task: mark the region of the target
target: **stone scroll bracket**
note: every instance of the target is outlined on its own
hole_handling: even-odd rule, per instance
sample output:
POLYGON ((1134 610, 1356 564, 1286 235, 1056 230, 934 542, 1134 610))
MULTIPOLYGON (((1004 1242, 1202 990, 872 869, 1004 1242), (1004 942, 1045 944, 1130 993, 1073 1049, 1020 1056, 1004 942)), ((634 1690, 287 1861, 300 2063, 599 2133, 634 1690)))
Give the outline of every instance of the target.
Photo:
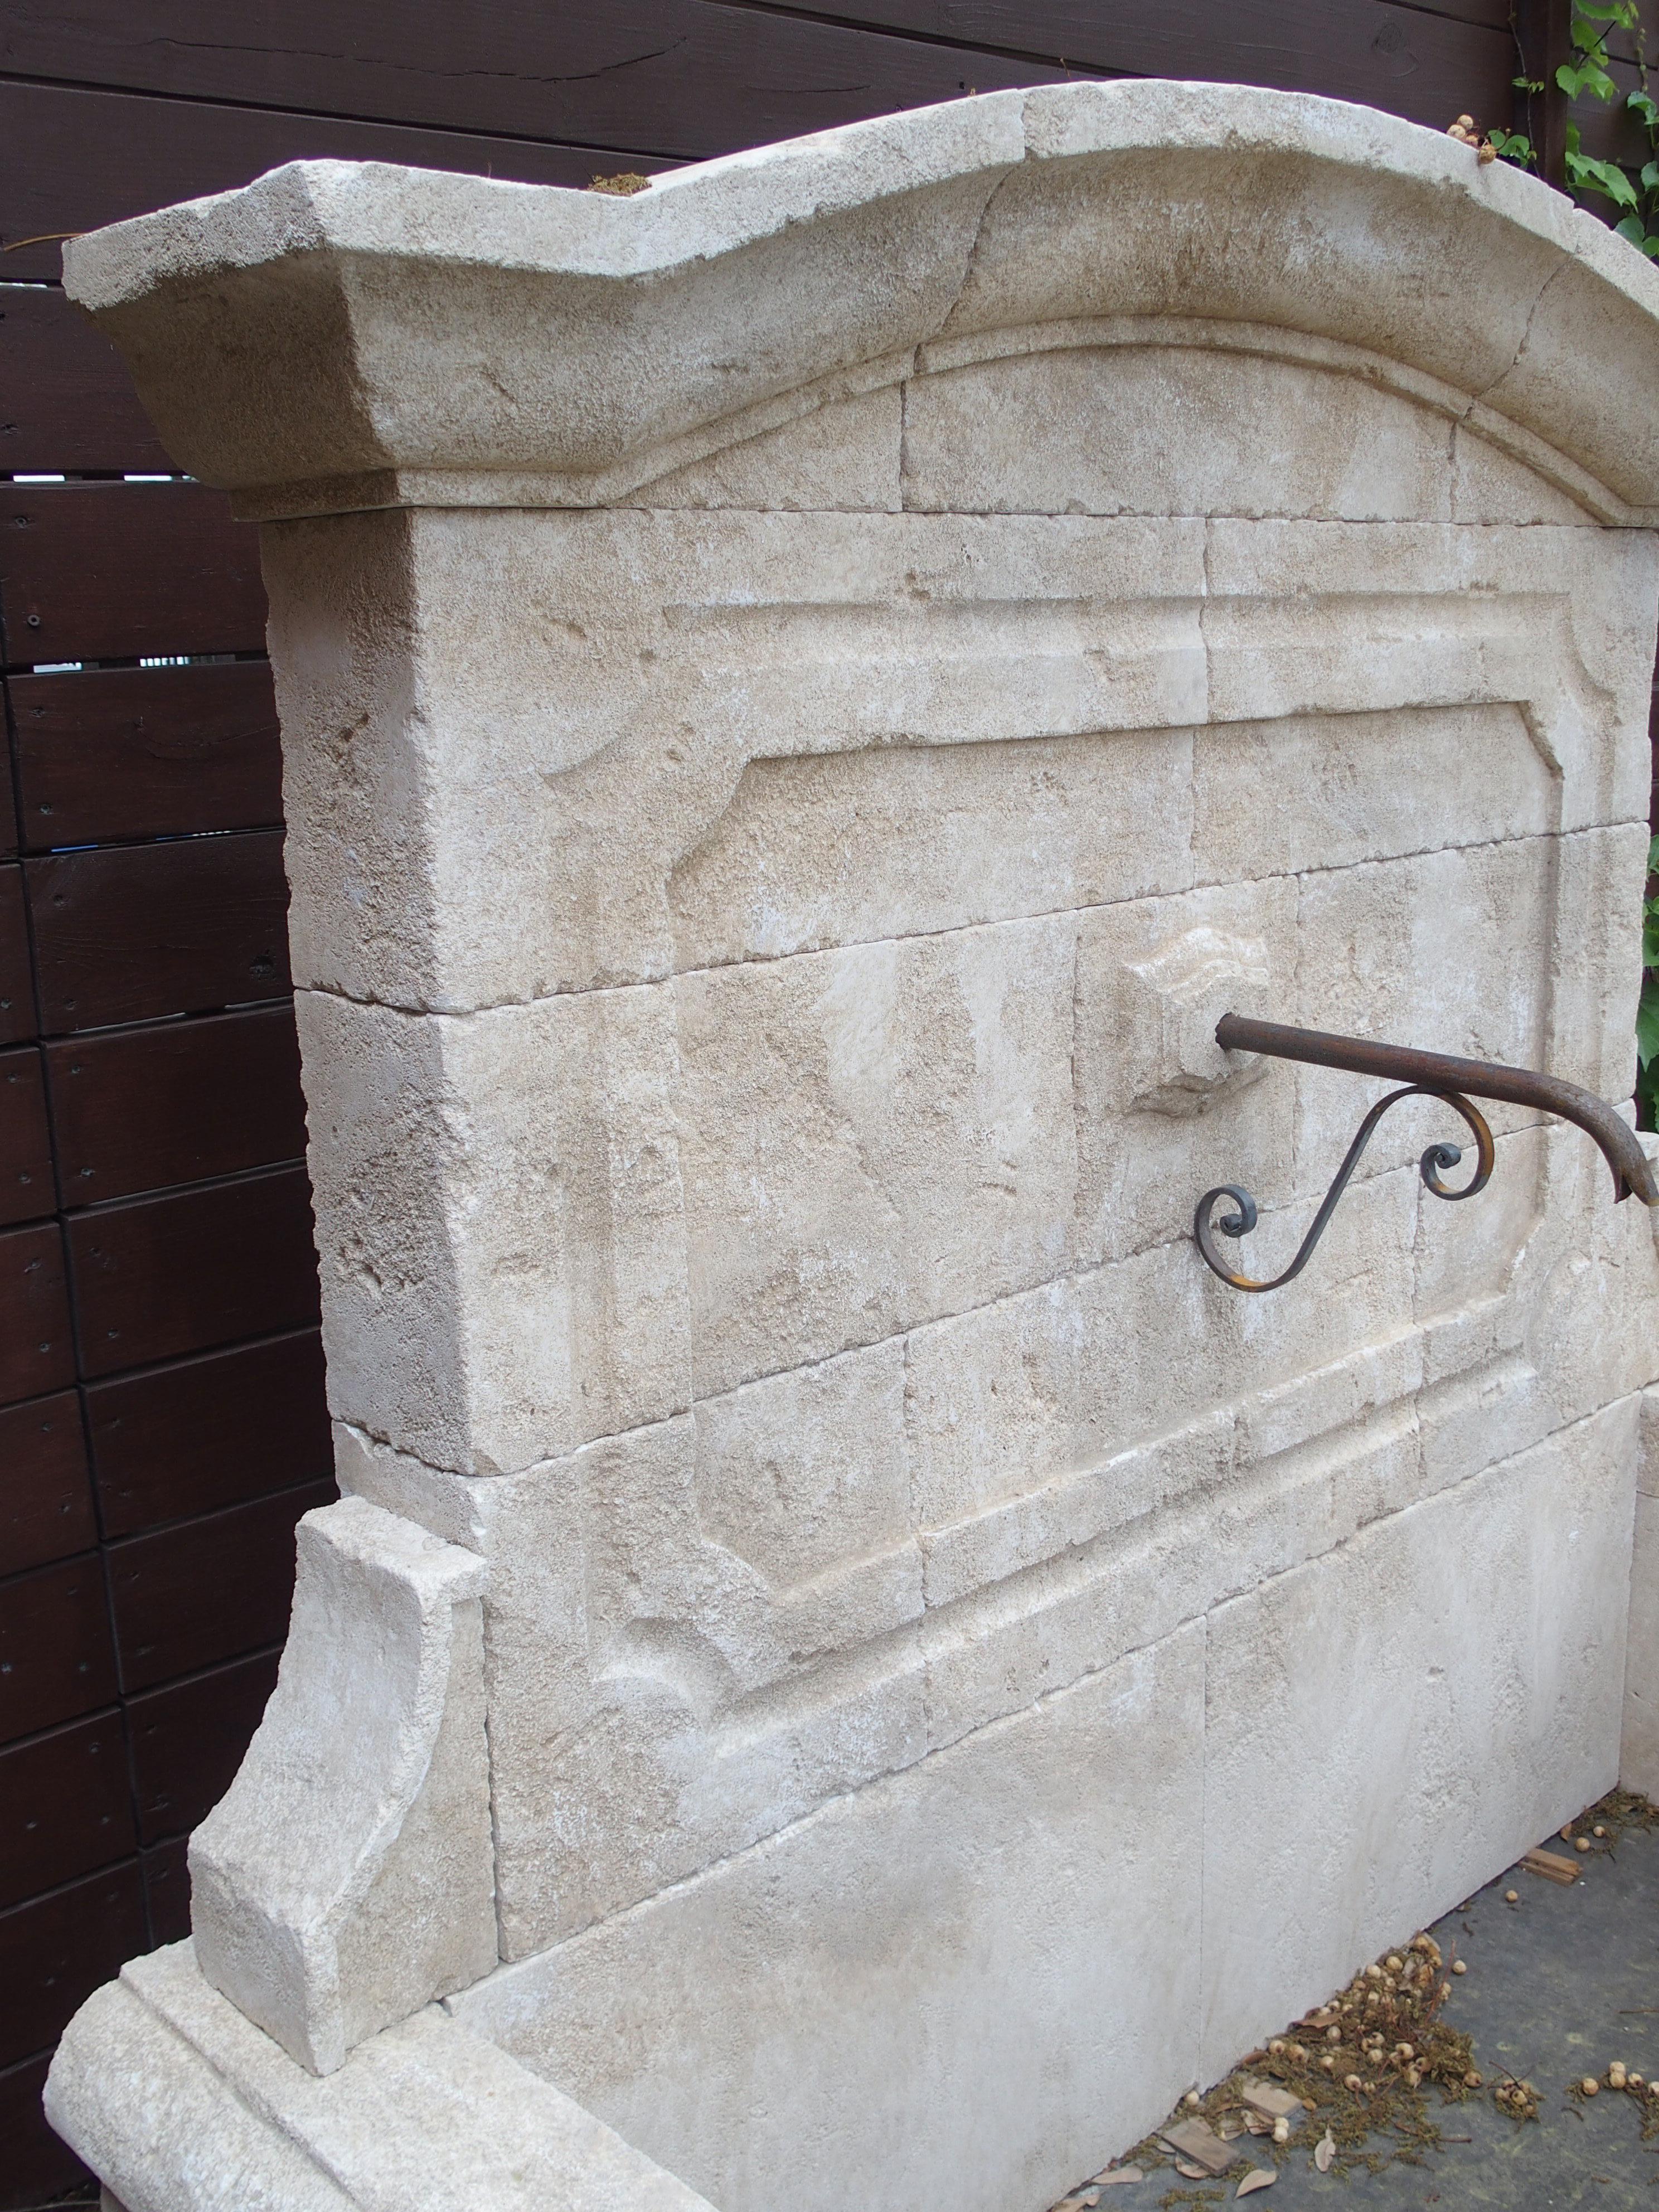
POLYGON ((331 2074, 363 2038, 489 1972, 496 1956, 480 1598, 487 1571, 481 1559, 362 1499, 348 1498, 301 1520, 293 1620, 276 1691, 230 1791, 191 1838, 190 1858, 195 1948, 206 1978, 313 2074, 331 2074))

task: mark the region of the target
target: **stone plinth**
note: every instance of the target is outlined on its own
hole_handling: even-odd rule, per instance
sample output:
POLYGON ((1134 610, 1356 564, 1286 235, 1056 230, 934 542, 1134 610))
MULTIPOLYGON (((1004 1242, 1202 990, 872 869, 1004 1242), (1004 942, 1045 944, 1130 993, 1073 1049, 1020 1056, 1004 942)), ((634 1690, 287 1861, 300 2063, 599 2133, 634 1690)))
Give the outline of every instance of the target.
POLYGON ((1659 1372, 1659 1282, 1650 1227, 1578 1132, 1501 1109, 1492 1188, 1468 1208, 1431 1200, 1415 1167, 1447 1115, 1423 1101, 1390 1117, 1307 1273, 1258 1300, 1208 1273, 1189 1234, 1198 1193, 1237 1180, 1261 1201, 1255 1272, 1289 1258, 1377 1085, 1219 1052, 1215 1020, 1236 1011, 1543 1068, 1625 1098, 1632 1077, 1659 521, 1659 276, 1540 184, 1368 110, 1229 88, 1133 83, 997 94, 678 172, 632 200, 322 162, 77 242, 69 284, 126 355, 169 450, 263 522, 340 1504, 310 1518, 283 1680, 240 1778, 192 1843, 195 1944, 137 1965, 76 2017, 51 2079, 49 2112, 130 2210, 712 2203, 722 2212, 1038 2212, 1252 2044, 1601 1792, 1618 1773, 1643 1392, 1659 1372))

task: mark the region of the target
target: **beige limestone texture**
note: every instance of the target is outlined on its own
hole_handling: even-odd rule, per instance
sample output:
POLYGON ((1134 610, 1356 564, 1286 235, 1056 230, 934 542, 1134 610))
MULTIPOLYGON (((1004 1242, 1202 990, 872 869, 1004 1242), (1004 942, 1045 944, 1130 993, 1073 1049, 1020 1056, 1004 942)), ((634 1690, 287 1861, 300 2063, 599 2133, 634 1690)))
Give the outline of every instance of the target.
POLYGON ((66 281, 123 346, 170 449, 265 515, 367 503, 603 500, 727 445, 790 394, 920 347, 1091 318, 1180 317, 1281 328, 1391 362, 1455 393, 1452 412, 1546 444, 1627 505, 1659 505, 1659 444, 1612 423, 1639 418, 1659 286, 1600 226, 1501 163, 1481 167, 1463 147, 1367 109, 1243 88, 1144 82, 1004 93, 873 122, 679 172, 625 200, 336 161, 293 164, 241 191, 142 218, 71 245, 66 281))
POLYGON ((1261 1300, 1223 1286, 1192 1249, 1199 1193, 1243 1181, 1261 1202, 1246 1266, 1286 1263, 1377 1084, 1220 1051, 1215 1018, 1238 1011, 1539 1066, 1628 1098, 1645 848, 1659 489, 1659 276, 1535 180, 1365 110, 1227 88, 1142 83, 993 95, 686 170, 626 202, 349 164, 310 164, 75 245, 69 281, 126 353, 173 450, 260 516, 283 737, 292 920, 341 1504, 313 1523, 283 1690, 241 1778, 198 1840, 198 1956, 264 2036, 176 1956, 91 2001, 53 2073, 52 2111, 135 2212, 218 2208, 206 2142, 252 2204, 394 2203, 435 2127, 434 2208, 504 2096, 563 2147, 478 2201, 797 2202, 1036 2212, 1264 2032, 1606 1786, 1652 1643, 1638 1411, 1659 1369, 1659 1269, 1651 1228, 1577 1130, 1499 1108, 1492 1187, 1466 1208, 1429 1195, 1416 1161, 1454 1125, 1428 1101, 1389 1115, 1304 1276, 1261 1300), (1276 1858, 1312 1794, 1339 1808, 1316 1867, 1276 1858), (449 2086, 405 2148, 402 2113, 428 2062, 449 2086), (353 1682, 386 1741, 349 1752, 353 1682))
POLYGON ((1631 1596, 1619 1779, 1624 1788, 1642 1792, 1659 1804, 1659 1391, 1644 1391, 1640 1406, 1640 1433, 1636 1478, 1635 1530, 1631 1572, 1631 1596))
POLYGON ((488 1971, 495 1956, 479 1595, 485 1576, 478 1559, 361 1499, 349 1498, 301 1519, 294 1615, 276 1689, 234 1784, 190 1842, 192 1929, 205 1977, 305 2066, 330 2074, 364 2036, 488 1971))
POLYGON ((46 2091, 47 2113, 87 2160, 113 2182, 127 2212, 176 2212, 185 2204, 216 2212, 540 2212, 555 2204, 574 2212, 700 2212, 702 2200, 554 2087, 430 2007, 361 2043, 339 2070, 320 2080, 293 2060, 204 1979, 189 1942, 134 1960, 72 2022, 55 2057, 46 2091))
POLYGON ((718 2203, 746 2212, 775 2201, 785 2171, 792 2200, 821 2212, 848 2199, 896 2208, 945 2191, 975 2212, 1053 2199, 1162 2113, 1168 2080, 1190 2078, 1196 2063, 1204 1632, 1194 1626, 793 1826, 783 1837, 482 1987, 455 2016, 572 2094, 718 2203), (917 2126, 914 2085, 926 2079, 934 2092, 926 2125, 917 2126), (722 1992, 726 1973, 749 1992, 737 2009, 722 1992))

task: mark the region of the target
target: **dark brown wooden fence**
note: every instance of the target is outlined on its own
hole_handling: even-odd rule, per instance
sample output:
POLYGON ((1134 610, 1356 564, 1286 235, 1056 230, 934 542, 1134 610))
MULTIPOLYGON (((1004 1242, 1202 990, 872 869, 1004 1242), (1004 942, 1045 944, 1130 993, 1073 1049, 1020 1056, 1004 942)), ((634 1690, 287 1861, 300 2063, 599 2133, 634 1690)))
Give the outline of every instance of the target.
MULTIPOLYGON (((245 181, 295 156, 374 158, 570 186, 625 167, 648 170, 967 93, 1097 75, 1171 75, 1316 90, 1441 127, 1460 111, 1507 122, 1517 63, 1506 0, 843 0, 833 9, 695 0, 485 0, 463 9, 448 0, 80 0, 0 4, 0 585, 7 746, 0 800, 0 2209, 33 2205, 85 2179, 39 2116, 39 2094, 53 2041, 74 2008, 131 1954, 186 1932, 184 1836, 228 1782, 272 1682, 289 1598, 295 1518, 331 1494, 297 1060, 288 993, 278 762, 254 536, 216 495, 182 480, 140 410, 116 356, 64 301, 55 237, 245 181)), ((1527 0, 1540 37, 1559 0, 1527 0)))

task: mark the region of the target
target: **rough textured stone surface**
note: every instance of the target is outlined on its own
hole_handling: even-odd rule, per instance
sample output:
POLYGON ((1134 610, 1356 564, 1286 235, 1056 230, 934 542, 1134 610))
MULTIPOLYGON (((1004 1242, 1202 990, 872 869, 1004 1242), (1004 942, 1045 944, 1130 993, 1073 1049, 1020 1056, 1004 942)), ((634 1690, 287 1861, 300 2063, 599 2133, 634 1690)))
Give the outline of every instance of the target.
POLYGON ((479 1594, 485 1575, 478 1558, 358 1498, 308 1513, 298 1526, 299 1565, 292 1623, 276 1690, 231 1790, 191 1839, 190 1866, 196 1946, 206 1978, 306 2066, 331 2073, 363 2036, 487 1971, 495 1959, 479 1594))
POLYGON ((1629 1626, 1620 1777, 1624 1788, 1642 1791, 1659 1803, 1659 1393, 1649 1389, 1642 1396, 1629 1626))
POLYGON ((1200 1997, 1198 1942, 1204 1631, 1195 1624, 809 1819, 675 1892, 484 1984, 455 2016, 572 2094, 718 2203, 758 2207, 789 2171, 791 2199, 819 2212, 844 2202, 848 2174, 868 2175, 885 2203, 915 2204, 940 2188, 975 2212, 1053 2200, 1164 2111, 1169 2081, 1194 2075, 1200 1997), (913 2099, 918 2077, 935 2085, 926 2125, 918 2128, 913 2099), (750 1992, 742 2008, 726 2001, 725 1972, 750 1992))
POLYGON ((309 1565, 273 1718, 196 1850, 202 1964, 317 2080, 176 1961, 93 1999, 53 2073, 53 2112, 136 2212, 239 2203, 449 2203, 404 2179, 453 2112, 459 2162, 505 2096, 563 2143, 556 2201, 611 2187, 611 2124, 639 2150, 614 2195, 696 2187, 728 2212, 1041 2209, 1357 1960, 1438 1912, 1613 1778, 1639 1761, 1655 1685, 1651 1496, 1636 1494, 1639 1408, 1659 1370, 1653 1231, 1579 1132, 1499 1108, 1492 1186, 1467 1208, 1430 1195, 1417 1163, 1455 1124, 1427 1100, 1388 1117, 1304 1275, 1260 1300, 1223 1286, 1192 1248, 1200 1192, 1241 1181, 1261 1204, 1247 1267, 1288 1261, 1378 1084, 1219 1050, 1225 1010, 1538 1066, 1629 1097, 1659 562, 1659 274, 1556 194, 1440 137, 1334 104, 1217 88, 1126 83, 995 95, 680 172, 629 201, 320 163, 74 245, 69 281, 127 354, 173 451, 267 520, 263 542, 285 753, 292 919, 343 1520, 309 1565), (447 2087, 409 2148, 391 2088, 429 2049, 447 2087))
POLYGON ((187 1942, 133 1961, 76 2016, 56 2055, 46 2092, 47 2113, 118 2191, 126 2212, 175 2212, 182 2203, 228 2212, 542 2212, 553 2206, 596 2212, 702 2212, 702 2200, 578 2105, 432 2008, 362 2042, 338 2071, 320 2080, 295 2063, 206 1983, 187 1942))

